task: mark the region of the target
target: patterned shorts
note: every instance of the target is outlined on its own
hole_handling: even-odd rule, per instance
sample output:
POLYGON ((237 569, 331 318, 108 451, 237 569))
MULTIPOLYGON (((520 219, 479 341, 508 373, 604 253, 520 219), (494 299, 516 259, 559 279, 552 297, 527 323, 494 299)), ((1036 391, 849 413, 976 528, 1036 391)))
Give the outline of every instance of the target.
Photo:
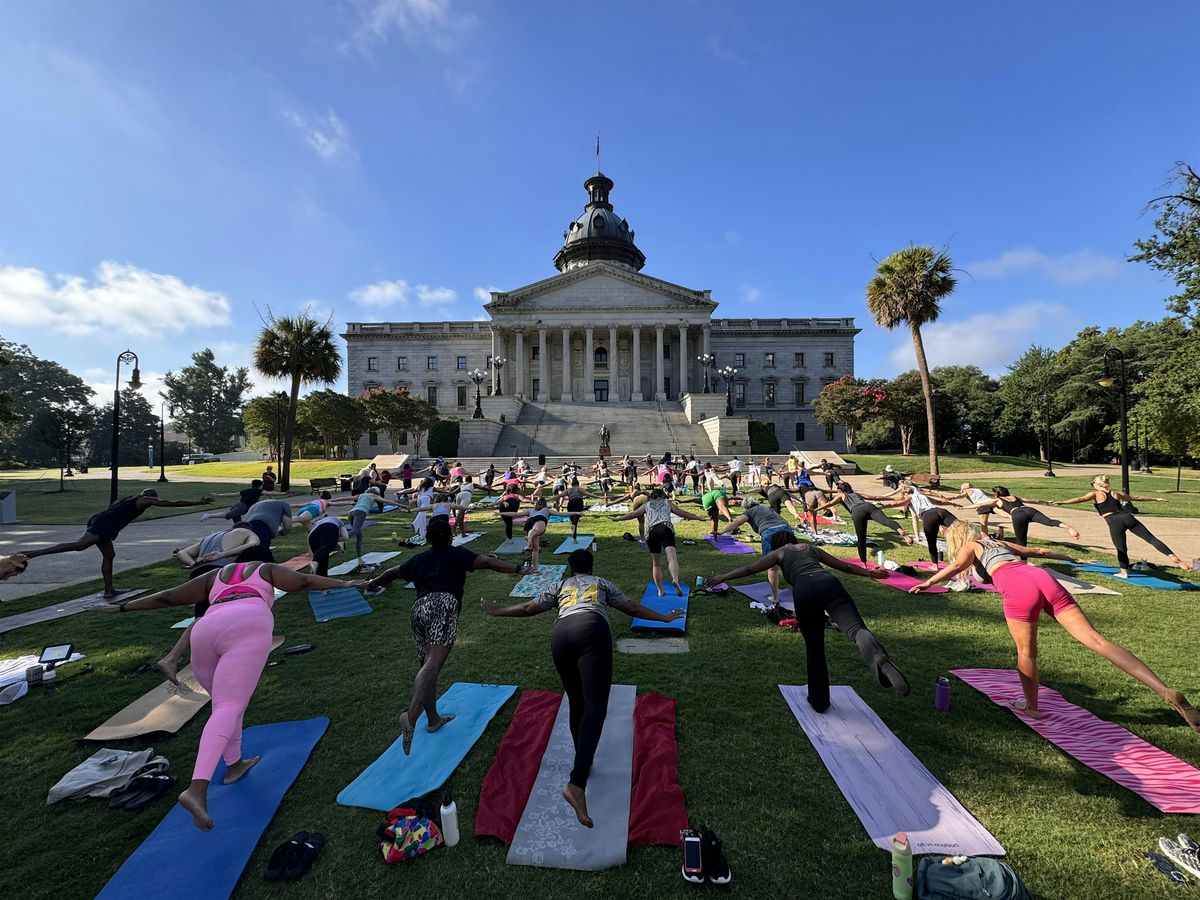
POLYGON ((414 603, 411 614, 411 625, 420 663, 424 664, 427 651, 432 646, 452 647, 458 635, 460 603, 452 594, 445 592, 432 592, 419 597, 414 603))

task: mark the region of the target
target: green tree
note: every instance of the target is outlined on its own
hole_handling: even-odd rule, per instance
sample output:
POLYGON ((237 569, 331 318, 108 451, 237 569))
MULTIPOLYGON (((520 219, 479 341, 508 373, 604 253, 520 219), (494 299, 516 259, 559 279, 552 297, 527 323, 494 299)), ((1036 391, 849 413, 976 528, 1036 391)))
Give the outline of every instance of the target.
MULTIPOLYGON (((118 466, 148 466, 150 446, 157 454, 159 430, 157 411, 139 391, 126 387, 121 392, 121 413, 119 430, 118 466)), ((98 411, 93 422, 90 443, 90 458, 95 465, 111 465, 112 404, 108 403, 98 411)))
POLYGON ((427 449, 429 456, 443 456, 448 457, 457 455, 460 435, 460 424, 458 419, 453 418, 449 419, 440 419, 429 428, 427 449))
POLYGON ((926 413, 922 385, 919 374, 915 369, 901 374, 883 385, 885 399, 881 406, 881 415, 891 422, 898 432, 900 440, 902 454, 906 456, 912 453, 912 440, 914 428, 923 422, 926 413))
POLYGON ((65 470, 71 467, 74 453, 82 448, 95 425, 97 410, 88 403, 75 401, 71 402, 48 403, 35 413, 30 428, 32 437, 57 453, 60 472, 60 491, 64 490, 63 479, 65 470))
POLYGON ((361 399, 367 411, 368 420, 374 427, 387 433, 392 453, 398 453, 403 433, 408 432, 414 452, 418 452, 423 438, 439 418, 436 408, 404 389, 389 390, 380 388, 365 392, 361 399))
POLYGON ((829 426, 839 424, 845 427, 847 452, 856 452, 857 430, 868 419, 880 415, 887 398, 886 392, 877 383, 863 380, 847 375, 825 386, 819 395, 813 400, 814 416, 819 423, 829 426))
POLYGON ((765 422, 751 419, 748 423, 748 433, 751 453, 758 454, 769 454, 778 452, 779 444, 777 436, 765 422))
POLYGON ((1155 269, 1171 274, 1179 291, 1166 299, 1172 313, 1189 319, 1193 326, 1200 326, 1200 175, 1187 163, 1177 162, 1170 182, 1172 192, 1151 200, 1147 207, 1159 212, 1154 224, 1158 233, 1134 243, 1137 253, 1129 257, 1129 261, 1146 263, 1155 269))
POLYGON ((935 413, 938 418, 938 432, 943 448, 950 452, 976 453, 978 443, 989 444, 993 435, 993 424, 999 411, 996 393, 999 386, 997 381, 984 373, 976 366, 955 366, 934 367, 931 374, 935 387, 935 413))
POLYGON ((1057 392, 1063 380, 1063 374, 1054 351, 1046 347, 1032 346, 1008 368, 1008 374, 1002 379, 999 391, 1003 409, 998 426, 1007 434, 1031 437, 1035 440, 1041 457, 1045 458, 1045 431, 1047 416, 1054 418, 1057 406, 1057 392))
POLYGON ((57 363, 37 357, 28 347, 0 338, 0 356, 5 362, 0 367, 0 394, 7 397, 5 414, 0 424, 0 458, 26 465, 53 465, 57 452, 34 436, 32 426, 35 415, 50 403, 73 407, 89 403, 95 394, 82 380, 57 363))
POLYGON ((279 461, 282 440, 283 424, 286 419, 288 407, 288 398, 285 392, 277 392, 272 394, 251 399, 244 407, 241 415, 243 427, 248 438, 250 446, 256 449, 266 448, 271 459, 279 461))
POLYGON ((930 473, 938 475, 937 438, 932 384, 920 330, 923 325, 935 321, 940 313, 940 303, 953 292, 957 282, 952 275, 952 264, 948 255, 923 246, 911 246, 889 256, 879 263, 875 277, 868 284, 866 290, 867 307, 878 324, 890 330, 902 324, 908 324, 914 345, 917 365, 925 398, 929 449, 930 473))
POLYGON ((1181 471, 1184 458, 1200 456, 1200 341, 1189 341, 1165 359, 1152 378, 1145 383, 1136 410, 1148 425, 1156 445, 1176 460, 1177 467, 1177 493, 1181 488, 1181 471))
POLYGON ((298 407, 298 423, 311 428, 319 435, 323 443, 323 451, 326 458, 334 458, 335 448, 345 448, 356 442, 366 427, 366 411, 358 400, 333 390, 322 390, 310 393, 301 400, 298 407))
POLYGON ((188 435, 198 449, 216 453, 227 451, 241 430, 240 414, 245 395, 251 387, 248 371, 245 367, 231 370, 217 365, 213 351, 207 348, 192 355, 192 363, 176 373, 168 372, 163 379, 166 390, 166 398, 173 409, 173 425, 188 435))
POLYGON ((270 313, 254 347, 254 366, 264 376, 290 381, 289 405, 283 435, 283 450, 280 462, 280 489, 286 491, 290 486, 290 465, 300 388, 306 384, 327 384, 336 380, 341 372, 340 351, 336 344, 331 319, 322 323, 304 313, 294 316, 277 317, 270 313))

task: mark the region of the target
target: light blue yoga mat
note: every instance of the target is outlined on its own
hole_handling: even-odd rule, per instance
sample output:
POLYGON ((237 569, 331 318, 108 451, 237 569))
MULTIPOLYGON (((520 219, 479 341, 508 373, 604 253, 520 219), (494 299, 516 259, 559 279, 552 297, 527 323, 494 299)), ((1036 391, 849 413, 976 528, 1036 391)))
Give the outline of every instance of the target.
POLYGON ((453 683, 437 701, 438 712, 443 715, 455 715, 454 719, 431 735, 426 729, 427 718, 423 712, 416 724, 410 755, 403 754, 403 734, 337 796, 339 805, 362 807, 387 812, 406 800, 426 795, 444 784, 480 737, 493 717, 516 691, 516 686, 468 683, 453 683))
POLYGON ((555 555, 574 552, 576 550, 586 550, 590 549, 595 540, 594 535, 582 534, 575 538, 566 538, 554 551, 555 555))
POLYGON ((514 587, 510 593, 510 597, 537 597, 544 591, 554 587, 564 579, 566 565, 540 564, 538 573, 524 576, 514 587))
POLYGON ((327 591, 309 591, 309 601, 317 622, 326 622, 331 620, 368 614, 374 611, 360 591, 354 588, 345 588, 327 591))
POLYGON ((171 626, 172 629, 185 629, 191 625, 196 621, 196 617, 188 617, 176 623, 171 626))
POLYGON ((1078 569, 1099 574, 1136 586, 1160 590, 1187 591, 1200 589, 1193 583, 1161 578, 1145 573, 1130 571, 1128 578, 1121 578, 1115 574, 1120 570, 1117 566, 1105 564, 1074 564, 1078 569))
MULTIPOLYGON (((673 585, 664 582, 665 596, 659 597, 655 586, 652 581, 647 586, 640 600, 641 604, 657 612, 666 613, 679 608, 687 610, 690 596, 690 585, 684 583, 682 587, 684 592, 682 598, 677 594, 673 585)), ((684 632, 686 628, 686 611, 683 617, 668 623, 636 617, 631 621, 631 628, 665 631, 684 632)))
POLYGON ((196 828, 189 813, 176 804, 144 842, 131 854, 97 897, 107 900, 126 900, 133 897, 168 897, 174 900, 216 900, 229 897, 268 824, 330 722, 326 717, 255 726, 243 731, 243 753, 247 756, 262 754, 262 760, 234 784, 224 785, 225 764, 220 762, 211 783, 207 802, 216 827, 206 833, 196 828))

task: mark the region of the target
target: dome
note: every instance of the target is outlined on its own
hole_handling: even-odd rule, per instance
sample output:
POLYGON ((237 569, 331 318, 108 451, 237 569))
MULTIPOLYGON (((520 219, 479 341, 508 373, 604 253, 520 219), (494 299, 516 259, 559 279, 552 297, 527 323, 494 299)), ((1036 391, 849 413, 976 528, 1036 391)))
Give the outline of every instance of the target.
POLYGON ((590 197, 582 215, 570 222, 564 232, 564 245, 555 256, 554 264, 560 272, 596 261, 607 261, 639 271, 645 265, 645 258, 634 242, 634 232, 626 220, 616 213, 607 197, 614 183, 606 176, 598 172, 583 184, 590 197))

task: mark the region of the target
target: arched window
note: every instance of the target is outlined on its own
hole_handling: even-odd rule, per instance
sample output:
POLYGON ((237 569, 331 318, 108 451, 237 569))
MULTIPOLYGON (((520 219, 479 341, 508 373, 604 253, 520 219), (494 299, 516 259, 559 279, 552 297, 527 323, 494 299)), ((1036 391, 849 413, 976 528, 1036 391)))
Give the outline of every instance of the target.
POLYGON ((609 360, 608 349, 602 346, 597 346, 594 350, 594 363, 596 367, 607 367, 609 360))

